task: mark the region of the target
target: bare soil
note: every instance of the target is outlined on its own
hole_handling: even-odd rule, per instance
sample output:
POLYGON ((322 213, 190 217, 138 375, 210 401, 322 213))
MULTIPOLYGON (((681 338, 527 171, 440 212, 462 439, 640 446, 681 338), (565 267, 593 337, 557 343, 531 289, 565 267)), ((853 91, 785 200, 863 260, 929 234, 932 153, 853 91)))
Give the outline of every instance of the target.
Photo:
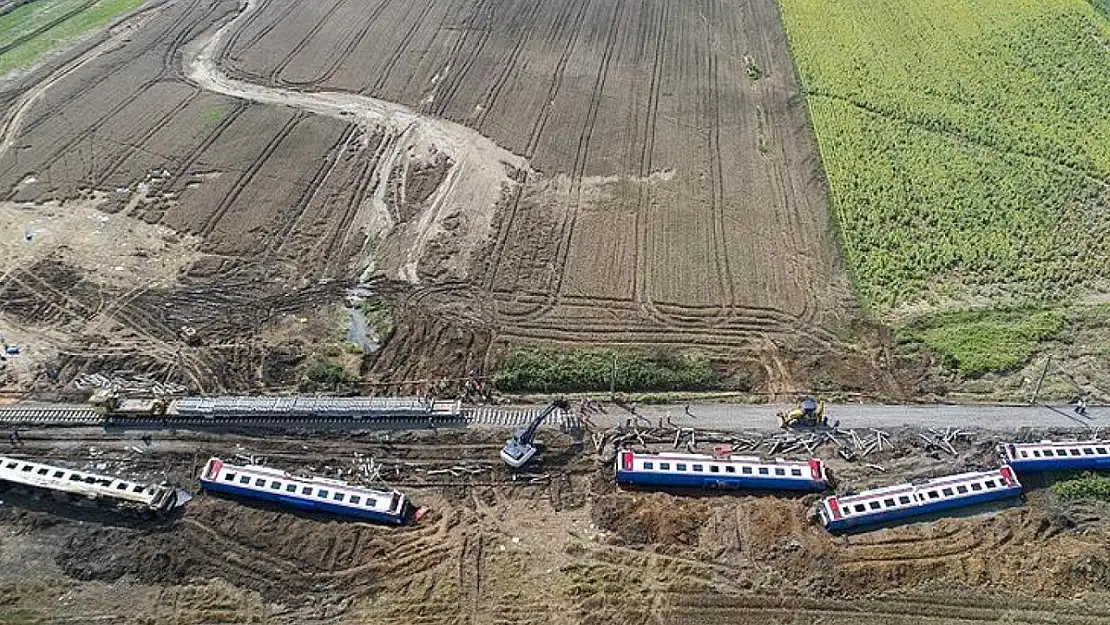
MULTIPOLYGON (((741 10, 725 2, 629 4, 626 0, 381 2, 264 0, 173 0, 157 3, 61 61, 0 89, 5 108, 0 135, 0 195, 32 222, 78 199, 137 232, 146 224, 170 230, 192 247, 174 281, 153 288, 139 275, 123 286, 86 271, 82 278, 97 288, 131 290, 143 312, 125 302, 96 314, 50 315, 32 322, 0 299, 0 321, 11 330, 50 333, 62 384, 81 371, 123 369, 165 377, 208 392, 295 384, 295 368, 275 377, 266 365, 291 348, 268 340, 278 300, 285 315, 306 316, 335 308, 343 288, 369 273, 397 310, 397 333, 383 353, 363 364, 368 377, 395 382, 486 371, 507 346, 534 342, 700 350, 744 370, 758 390, 785 391, 821 383, 890 396, 913 392, 906 375, 887 373, 884 336, 861 323, 834 247, 819 166, 774 2, 761 0, 741 10), (183 323, 197 328, 203 344, 188 346, 176 337, 183 323)), ((37 257, 19 252, 9 263, 19 271, 0 275, 2 289, 13 279, 52 281, 35 273, 37 257)), ((296 349, 308 353, 328 335, 304 336, 296 349)))
MULTIPOLYGON (((1030 484, 1025 503, 838 538, 814 525, 807 514, 816 497, 621 490, 612 485, 609 455, 596 456, 567 434, 545 433, 543 450, 530 478, 516 479, 495 458, 505 433, 483 431, 443 434, 272 436, 157 434, 149 446, 130 435, 89 430, 25 432, 25 446, 11 453, 150 479, 164 478, 186 485, 209 454, 251 454, 270 465, 359 479, 356 467, 370 456, 383 468, 382 475, 430 511, 418 525, 397 529, 299 514, 211 495, 199 495, 178 517, 151 523, 83 506, 5 491, 0 513, 0 607, 34 622, 107 620, 120 623, 289 622, 579 623, 723 621, 741 623, 963 623, 1000 620, 1015 623, 1102 623, 1110 614, 1109 517, 1105 508, 1059 503, 1042 484, 1030 484), (480 470, 476 474, 436 474, 434 470, 462 466, 480 470), (146 449, 141 456, 127 449, 133 444, 146 449)), ((897 449, 869 458, 888 472, 828 457, 842 491, 991 464, 991 440, 959 444, 960 458, 933 457, 914 447, 911 434, 904 434, 897 449)))

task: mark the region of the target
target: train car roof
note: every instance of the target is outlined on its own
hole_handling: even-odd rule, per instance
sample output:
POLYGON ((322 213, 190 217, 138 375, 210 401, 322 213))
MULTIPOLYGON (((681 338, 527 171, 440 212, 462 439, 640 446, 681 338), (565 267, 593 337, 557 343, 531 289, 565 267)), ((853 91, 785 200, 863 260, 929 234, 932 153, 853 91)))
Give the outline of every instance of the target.
POLYGON ((676 452, 635 452, 627 449, 637 457, 655 457, 676 460, 682 460, 712 462, 744 462, 774 464, 796 464, 807 465, 811 460, 793 460, 781 458, 768 459, 755 456, 741 456, 737 455, 719 456, 708 454, 695 454, 676 452))

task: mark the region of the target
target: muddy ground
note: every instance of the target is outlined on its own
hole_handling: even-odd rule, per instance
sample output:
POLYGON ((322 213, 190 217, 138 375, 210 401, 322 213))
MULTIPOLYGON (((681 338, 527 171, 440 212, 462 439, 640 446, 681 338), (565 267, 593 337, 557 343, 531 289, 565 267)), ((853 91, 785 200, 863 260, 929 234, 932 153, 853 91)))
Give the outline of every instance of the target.
MULTIPOLYGON (((398 530, 287 512, 212 495, 199 495, 171 520, 147 522, 92 508, 5 491, 0 509, 0 608, 17 622, 224 623, 626 623, 633 622, 828 623, 1104 623, 1110 616, 1110 516, 1105 508, 1061 503, 1039 482, 1029 480, 1024 503, 838 538, 813 525, 807 513, 817 497, 625 491, 613 486, 607 450, 596 455, 592 439, 551 432, 531 476, 514 480, 495 457, 505 433, 481 431, 463 433, 278 435, 269 439, 224 435, 156 434, 148 446, 138 435, 82 430, 24 433, 25 446, 11 453, 192 486, 192 476, 210 454, 255 456, 274 466, 338 475, 374 458, 386 479, 430 511, 419 523, 398 530), (472 472, 435 473, 460 466, 472 472)), ((958 458, 918 449, 907 432, 895 448, 867 458, 887 472, 829 457, 840 492, 995 463, 990 436, 958 443, 958 458)))

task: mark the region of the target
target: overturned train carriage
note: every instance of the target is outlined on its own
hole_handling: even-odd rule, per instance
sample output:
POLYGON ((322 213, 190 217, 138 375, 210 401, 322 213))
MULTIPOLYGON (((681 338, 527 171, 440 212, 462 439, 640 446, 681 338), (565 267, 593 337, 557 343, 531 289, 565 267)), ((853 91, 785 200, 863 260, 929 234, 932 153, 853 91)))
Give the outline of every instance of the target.
POLYGON ((1056 442, 1047 440, 1036 443, 1008 443, 999 446, 999 453, 1003 462, 1019 473, 1080 470, 1110 470, 1110 441, 1088 441, 1056 442))
POLYGON ((745 489, 820 492, 827 490, 829 482, 824 464, 818 458, 806 461, 770 460, 746 456, 668 453, 643 454, 628 450, 621 450, 616 459, 616 481, 626 485, 718 489, 745 489))
POLYGON ((408 520, 409 503, 405 495, 396 491, 383 491, 349 484, 345 482, 317 477, 302 477, 272 468, 254 465, 233 465, 213 457, 207 463, 200 477, 203 490, 262 500, 297 509, 368 520, 393 525, 402 525, 408 520))
POLYGON ((817 516, 823 526, 833 532, 895 522, 911 518, 1018 496, 1022 494, 1022 487, 1011 467, 1004 466, 986 472, 972 472, 932 479, 919 483, 909 483, 868 490, 855 495, 826 497, 817 506, 817 516))
POLYGON ((0 457, 0 482, 14 486, 66 495, 110 504, 124 510, 158 514, 164 513, 184 503, 186 496, 170 486, 144 484, 114 477, 96 474, 6 457, 0 457))

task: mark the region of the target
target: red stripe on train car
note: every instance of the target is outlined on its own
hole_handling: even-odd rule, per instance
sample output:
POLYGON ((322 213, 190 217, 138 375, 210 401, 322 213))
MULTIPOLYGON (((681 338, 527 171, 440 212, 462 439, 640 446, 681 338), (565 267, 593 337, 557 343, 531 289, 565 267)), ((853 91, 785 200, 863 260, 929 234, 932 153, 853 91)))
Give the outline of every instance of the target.
POLYGON ((834 519, 839 520, 842 516, 839 507, 838 499, 834 496, 827 499, 827 503, 830 510, 834 519))
POLYGON ((820 460, 815 459, 810 459, 809 464, 811 471, 811 476, 814 480, 818 480, 823 479, 820 460))
POLYGON ((622 466, 623 470, 627 471, 631 471, 633 468, 633 463, 634 453, 630 451, 623 451, 622 454, 622 466))
POLYGON ((1009 466, 1004 466, 1000 468, 1000 472, 1003 480, 1008 487, 1014 486, 1014 482, 1012 470, 1009 466))
POLYGON ((209 469, 206 475, 207 478, 213 480, 217 477, 223 465, 222 461, 218 459, 212 459, 209 465, 209 469))

